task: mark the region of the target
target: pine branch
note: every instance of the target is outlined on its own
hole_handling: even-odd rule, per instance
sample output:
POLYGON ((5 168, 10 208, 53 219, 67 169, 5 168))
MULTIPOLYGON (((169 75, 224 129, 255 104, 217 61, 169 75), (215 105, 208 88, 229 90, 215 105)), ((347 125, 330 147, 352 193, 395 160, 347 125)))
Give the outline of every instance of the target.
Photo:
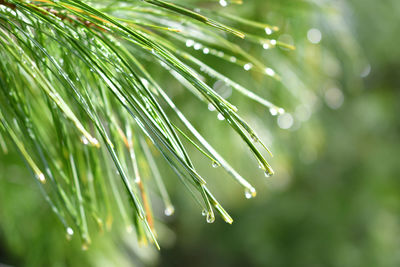
MULTIPOLYGON (((38 180, 47 200, 64 226, 68 237, 78 230, 85 248, 90 244, 89 226, 93 221, 101 228, 105 225, 110 226, 112 219, 111 207, 116 205, 128 229, 135 227, 139 240, 152 242, 157 245, 154 223, 148 192, 153 182, 165 204, 165 215, 172 215, 174 210, 156 164, 156 150, 164 158, 204 211, 208 222, 214 222, 214 210, 227 222, 232 224, 232 219, 208 189, 205 178, 198 173, 180 136, 187 140, 216 166, 220 164, 244 189, 247 198, 257 195, 254 187, 229 165, 196 129, 180 110, 146 67, 146 62, 156 63, 174 77, 205 104, 218 112, 218 118, 225 121, 244 141, 267 176, 271 176, 273 171, 263 154, 269 151, 254 131, 238 114, 235 106, 222 97, 203 80, 202 75, 222 81, 244 96, 263 105, 277 113, 283 110, 214 69, 208 62, 197 57, 194 51, 201 50, 207 56, 215 56, 232 64, 279 79, 275 72, 234 43, 225 39, 221 33, 226 32, 271 48, 285 44, 227 26, 210 17, 182 6, 159 0, 120 5, 101 0, 90 5, 78 0, 43 1, 0 1, 0 140, 4 134, 21 154, 38 180), (141 178, 146 169, 150 169, 155 181, 141 178), (124 190, 131 201, 126 204, 124 190)), ((262 24, 269 36, 277 27, 235 18, 240 23, 257 30, 262 24)))

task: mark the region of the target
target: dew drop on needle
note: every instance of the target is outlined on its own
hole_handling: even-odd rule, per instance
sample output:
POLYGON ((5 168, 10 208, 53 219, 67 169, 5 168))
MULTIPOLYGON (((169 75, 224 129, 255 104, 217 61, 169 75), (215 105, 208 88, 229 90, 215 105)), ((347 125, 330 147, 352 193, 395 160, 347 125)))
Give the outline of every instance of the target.
POLYGON ((166 207, 164 211, 164 214, 167 216, 169 216, 173 215, 175 210, 173 206, 171 205, 170 205, 166 207))

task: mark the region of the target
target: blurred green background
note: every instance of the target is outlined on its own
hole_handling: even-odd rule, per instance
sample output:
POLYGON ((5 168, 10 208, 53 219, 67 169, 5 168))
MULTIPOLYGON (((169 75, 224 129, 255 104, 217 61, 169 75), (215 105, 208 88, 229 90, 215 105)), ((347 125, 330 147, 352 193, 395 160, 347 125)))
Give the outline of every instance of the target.
POLYGON ((198 207, 165 164, 163 173, 168 176, 168 187, 176 208, 176 214, 169 219, 158 214, 158 219, 166 224, 159 223, 158 227, 162 249, 159 253, 150 248, 138 247, 135 237, 117 231, 96 236, 90 251, 82 251, 78 240, 67 241, 59 223, 16 154, 0 155, 0 265, 23 266, 341 266, 400 266, 400 103, 400 52, 399 48, 400 2, 396 0, 378 2, 370 0, 324 1, 278 0, 246 0, 242 6, 227 6, 227 11, 255 20, 277 25, 282 29, 277 39, 297 45, 295 52, 280 49, 268 50, 244 43, 244 47, 276 69, 282 77, 282 82, 277 82, 215 62, 228 74, 286 109, 287 115, 274 117, 264 108, 236 94, 230 95, 229 100, 239 107, 239 112, 259 133, 275 154, 271 161, 277 175, 266 179, 239 138, 216 119, 216 115, 191 97, 182 89, 174 92, 174 100, 201 131, 242 174, 257 186, 258 197, 246 200, 241 188, 229 180, 222 170, 212 168, 208 162, 198 160, 200 172, 206 177, 211 189, 234 218, 233 226, 227 225, 218 218, 214 224, 207 224, 198 207))

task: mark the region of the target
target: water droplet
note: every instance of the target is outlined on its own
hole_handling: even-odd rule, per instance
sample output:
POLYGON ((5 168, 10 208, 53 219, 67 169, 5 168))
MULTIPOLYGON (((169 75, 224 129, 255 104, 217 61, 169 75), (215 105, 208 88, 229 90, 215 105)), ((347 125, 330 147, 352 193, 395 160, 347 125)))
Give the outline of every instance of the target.
POLYGON ((138 184, 141 182, 141 179, 139 175, 136 175, 134 181, 137 185, 138 184))
POLYGON ((266 170, 264 173, 265 177, 268 177, 266 178, 273 176, 274 173, 272 169, 268 169, 270 170, 266 170))
POLYGON ((164 211, 164 214, 167 216, 169 216, 173 215, 175 210, 173 206, 171 205, 170 205, 166 207, 164 211))
POLYGON ((74 233, 73 229, 70 227, 68 227, 67 230, 66 229, 68 235, 73 235, 74 233))
POLYGON ((220 163, 216 161, 213 161, 212 163, 212 167, 215 168, 219 167, 220 165, 220 163))
POLYGON ((210 50, 208 48, 204 48, 203 51, 204 54, 209 54, 210 50))
POLYGON ((275 107, 271 107, 269 110, 272 116, 276 116, 278 113, 278 109, 275 107))
POLYGON ((207 214, 207 210, 203 209, 201 214, 203 215, 201 216, 206 216, 207 214))
POLYGON ((237 58, 233 56, 231 56, 230 59, 231 62, 235 63, 237 60, 237 58))
POLYGON ((72 237, 74 233, 73 229, 71 227, 67 227, 66 232, 66 238, 67 240, 71 240, 72 237))
POLYGON ((268 43, 264 43, 263 46, 264 49, 269 49, 270 48, 270 44, 268 43))
POLYGON ((248 71, 254 66, 250 63, 248 63, 244 65, 243 68, 247 71, 248 71))
POLYGON ((272 30, 268 27, 267 28, 266 26, 265 31, 267 35, 271 35, 272 34, 272 30))
POLYGON ((43 185, 46 181, 44 174, 41 172, 37 173, 36 172, 36 176, 39 181, 40 181, 43 185))
POLYGON ((276 45, 277 41, 273 39, 271 41, 270 39, 270 44, 274 46, 276 45))
POLYGON ((225 119, 223 115, 220 113, 219 112, 217 116, 218 120, 220 120, 221 121, 225 119))
POLYGON ((99 147, 99 142, 96 138, 92 137, 87 137, 83 135, 82 135, 80 139, 81 141, 84 145, 88 145, 90 143, 92 146, 99 147))
POLYGON ((215 221, 215 217, 213 212, 207 212, 206 219, 207 223, 213 223, 215 221))
POLYGON ((270 76, 274 76, 275 75, 275 71, 272 69, 267 67, 265 70, 265 73, 270 76))
POLYGON ((219 3, 222 7, 226 7, 228 3, 227 4, 226 0, 220 0, 219 3))
POLYGON ((252 188, 245 188, 245 197, 248 199, 252 198, 256 196, 256 192, 255 188, 251 187, 252 188))
POLYGON ((81 141, 84 145, 88 145, 89 143, 88 139, 84 136, 81 136, 81 141))
POLYGON ((186 46, 189 47, 193 46, 195 43, 193 40, 190 39, 186 41, 186 46))
POLYGON ((193 48, 196 50, 200 50, 202 47, 203 46, 199 43, 196 43, 193 48))
POLYGON ((208 109, 211 111, 215 111, 216 109, 212 103, 209 103, 208 105, 208 109))

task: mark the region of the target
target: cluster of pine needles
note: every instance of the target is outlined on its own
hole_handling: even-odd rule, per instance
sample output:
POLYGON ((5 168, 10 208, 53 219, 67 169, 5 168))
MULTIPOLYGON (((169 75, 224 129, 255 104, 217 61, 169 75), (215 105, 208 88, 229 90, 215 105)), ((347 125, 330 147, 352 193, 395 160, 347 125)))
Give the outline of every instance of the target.
MULTIPOLYGON (((234 42, 235 38, 243 38, 267 48, 284 45, 271 38, 278 29, 272 26, 247 20, 210 9, 201 10, 160 0, 128 1, 96 1, 62 0, 0 0, 0 146, 5 154, 11 147, 19 152, 34 176, 43 195, 64 227, 68 238, 77 232, 82 240, 83 249, 90 245, 89 225, 97 225, 100 230, 110 228, 116 214, 112 210, 116 205, 118 217, 131 231, 135 230, 139 240, 153 242, 158 248, 149 194, 150 190, 162 198, 166 216, 173 215, 174 209, 156 162, 164 159, 200 205, 208 223, 213 223, 216 211, 228 224, 234 221, 209 190, 205 179, 198 173, 182 141, 192 145, 216 166, 222 166, 244 189, 247 197, 255 196, 256 191, 207 141, 176 106, 154 74, 150 74, 147 65, 155 63, 205 104, 218 112, 218 117, 229 125, 247 145, 268 177, 274 173, 263 154, 269 152, 252 128, 238 115, 237 108, 222 97, 205 82, 207 77, 222 81, 236 92, 263 105, 274 114, 284 111, 228 77, 193 54, 200 51, 208 57, 216 57, 250 71, 260 72, 279 80, 275 71, 252 56, 234 42), (253 29, 253 33, 236 30, 242 26, 253 29), (230 27, 217 21, 223 21, 236 27, 230 27)), ((217 5, 233 4, 238 2, 220 1, 217 5)))

